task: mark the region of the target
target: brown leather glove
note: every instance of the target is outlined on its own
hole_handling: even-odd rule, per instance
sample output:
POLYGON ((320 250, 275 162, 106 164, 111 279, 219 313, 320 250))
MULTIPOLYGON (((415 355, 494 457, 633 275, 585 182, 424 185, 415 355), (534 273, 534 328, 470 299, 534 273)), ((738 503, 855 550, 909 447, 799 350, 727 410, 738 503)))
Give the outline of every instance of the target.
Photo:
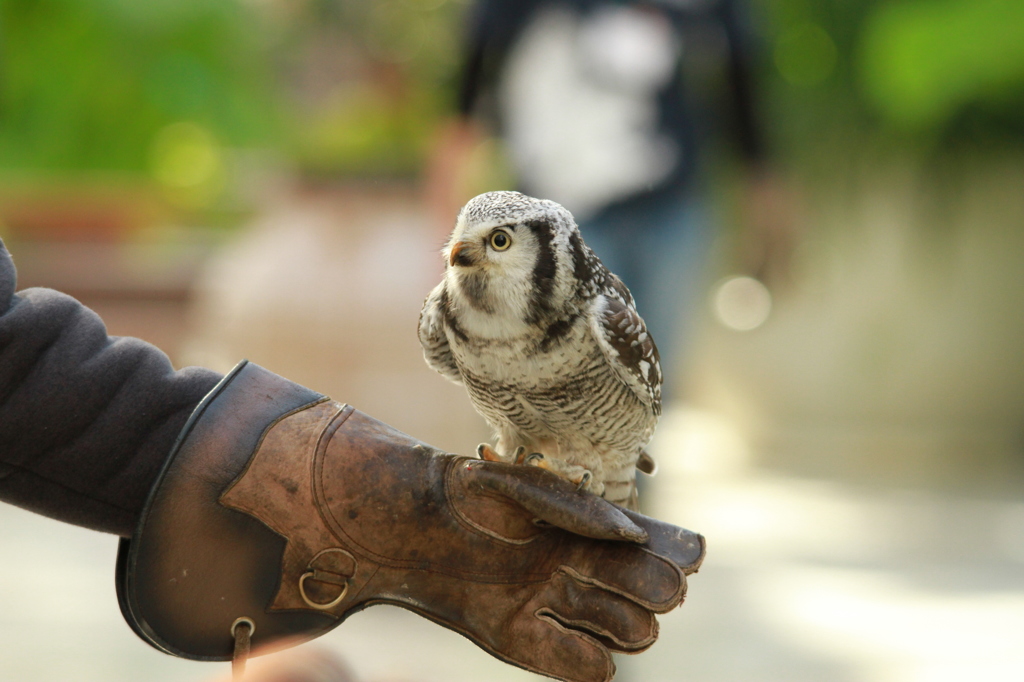
POLYGON ((582 682, 610 680, 615 671, 609 651, 639 652, 653 644, 659 632, 655 616, 679 605, 686 591, 686 575, 697 570, 705 551, 700 535, 618 508, 538 468, 474 460, 443 453, 352 409, 244 362, 197 409, 152 493, 134 538, 123 541, 119 556, 118 591, 125 618, 144 639, 166 652, 193 659, 228 660, 234 651, 233 626, 240 618, 252 622, 254 646, 293 636, 316 637, 337 625, 347 616, 377 602, 401 605, 464 635, 504 661, 551 677, 582 682))

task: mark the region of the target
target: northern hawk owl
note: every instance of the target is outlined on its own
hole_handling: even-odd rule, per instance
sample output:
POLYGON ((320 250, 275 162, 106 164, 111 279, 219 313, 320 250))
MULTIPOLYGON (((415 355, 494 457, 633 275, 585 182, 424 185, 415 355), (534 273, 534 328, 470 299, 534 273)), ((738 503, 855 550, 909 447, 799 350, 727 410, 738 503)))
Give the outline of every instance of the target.
POLYGON ((428 365, 449 379, 466 387, 473 405, 497 433, 496 448, 483 444, 477 451, 483 458, 544 466, 617 504, 636 509, 635 469, 653 465, 642 450, 652 436, 661 411, 662 374, 657 349, 623 281, 609 271, 585 243, 571 214, 557 203, 507 191, 480 194, 463 207, 443 253, 447 264, 441 283, 427 297, 420 316, 418 333, 428 365))

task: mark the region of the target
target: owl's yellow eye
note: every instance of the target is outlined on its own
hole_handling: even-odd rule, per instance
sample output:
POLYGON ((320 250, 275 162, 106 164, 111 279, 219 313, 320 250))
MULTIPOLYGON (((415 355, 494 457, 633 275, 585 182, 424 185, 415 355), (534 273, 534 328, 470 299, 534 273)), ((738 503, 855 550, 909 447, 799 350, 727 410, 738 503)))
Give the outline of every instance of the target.
POLYGON ((490 246, 497 251, 502 251, 507 250, 511 245, 512 241, 508 233, 503 230, 497 230, 490 236, 490 246))

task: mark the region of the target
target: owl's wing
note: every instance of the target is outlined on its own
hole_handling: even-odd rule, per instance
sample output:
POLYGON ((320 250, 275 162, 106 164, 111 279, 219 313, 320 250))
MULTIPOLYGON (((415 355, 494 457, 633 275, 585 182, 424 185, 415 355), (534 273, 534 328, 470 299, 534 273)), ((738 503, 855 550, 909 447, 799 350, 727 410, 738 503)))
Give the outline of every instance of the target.
POLYGON ((656 415, 661 413, 661 388, 663 380, 658 350, 643 321, 637 312, 630 293, 623 283, 612 274, 609 290, 595 299, 591 316, 591 329, 606 358, 618 376, 637 396, 642 402, 650 406, 656 415))
POLYGON ((443 301, 445 297, 444 282, 442 282, 428 295, 421 310, 418 327, 418 334, 426 362, 430 367, 451 381, 457 384, 462 384, 462 378, 452 352, 444 329, 443 316, 443 301))

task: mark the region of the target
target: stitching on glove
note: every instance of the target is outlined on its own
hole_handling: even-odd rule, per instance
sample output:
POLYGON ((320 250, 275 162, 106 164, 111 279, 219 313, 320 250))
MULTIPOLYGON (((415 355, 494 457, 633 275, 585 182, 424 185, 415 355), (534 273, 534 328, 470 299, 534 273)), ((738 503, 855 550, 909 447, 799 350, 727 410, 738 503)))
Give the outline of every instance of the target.
MULTIPOLYGON (((510 538, 502 535, 477 523, 462 512, 452 494, 452 487, 458 484, 455 478, 457 474, 457 467, 465 465, 470 462, 479 461, 468 458, 456 458, 449 464, 444 476, 444 490, 447 503, 455 519, 465 528, 469 531, 506 544, 520 547, 534 542, 545 535, 541 532, 531 537, 523 539, 510 538)), ((480 493, 481 497, 486 496, 499 500, 508 500, 508 498, 496 494, 480 493)))
POLYGON ((661 602, 653 602, 606 583, 598 579, 583 575, 573 568, 567 565, 560 565, 557 570, 584 584, 597 586, 624 597, 657 613, 666 613, 682 602, 686 592, 686 578, 679 567, 657 555, 640 548, 672 568, 678 577, 678 586, 671 597, 661 602))

